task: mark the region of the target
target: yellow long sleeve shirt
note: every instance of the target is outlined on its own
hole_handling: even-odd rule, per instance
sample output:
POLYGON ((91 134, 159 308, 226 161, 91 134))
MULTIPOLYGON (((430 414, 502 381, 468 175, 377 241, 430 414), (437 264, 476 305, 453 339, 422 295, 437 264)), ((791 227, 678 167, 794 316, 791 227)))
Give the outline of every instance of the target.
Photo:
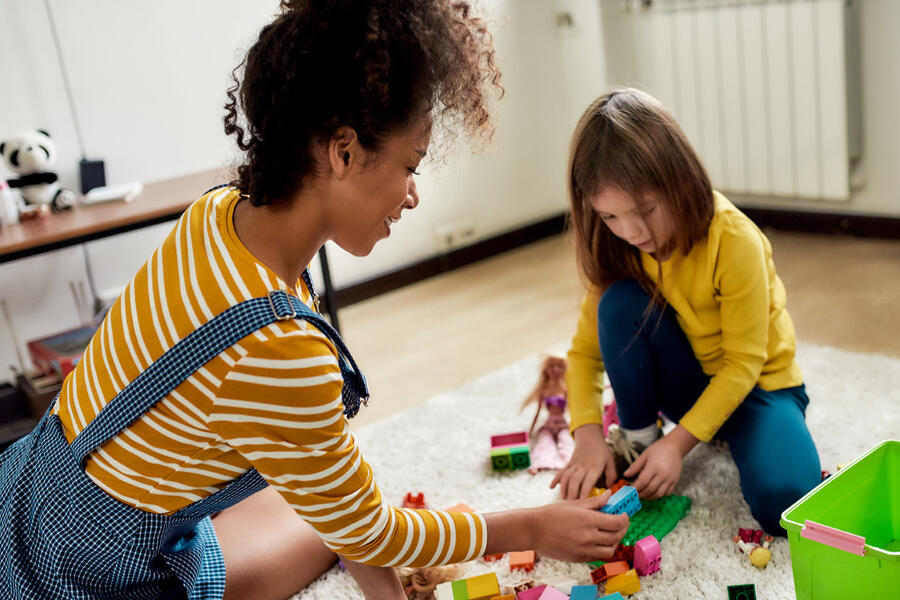
MULTIPOLYGON (((319 534, 331 549, 356 561, 379 565, 429 565, 470 560, 484 553, 487 531, 482 515, 396 508, 386 504, 344 418, 341 399, 342 381, 335 345, 313 326, 301 320, 280 321, 247 336, 203 366, 118 435, 89 455, 84 471, 107 494, 128 505, 151 513, 170 514, 221 489, 253 466, 319 534)), ((207 193, 187 210, 168 237, 146 262, 111 309, 76 368, 65 381, 55 409, 69 442, 134 378, 182 338, 234 304, 281 288, 311 305, 310 293, 301 280, 288 285, 244 248, 233 227, 233 213, 240 195, 232 188, 218 188, 207 193)))
MULTIPOLYGON (((775 270, 770 243, 763 233, 724 196, 715 192, 715 212, 706 237, 695 244, 686 256, 676 253, 662 263, 661 293, 676 314, 676 318, 704 372, 711 378, 709 384, 679 423, 701 441, 709 441, 754 387, 773 390, 800 385, 803 377, 795 361, 795 332, 787 310, 785 289, 775 270)), ((567 381, 572 430, 589 423, 602 423, 603 362, 600 353, 597 330, 599 293, 590 291, 583 298, 580 316, 568 355, 567 381)), ((649 254, 642 253, 643 268, 653 282, 659 284, 658 262, 649 254)))

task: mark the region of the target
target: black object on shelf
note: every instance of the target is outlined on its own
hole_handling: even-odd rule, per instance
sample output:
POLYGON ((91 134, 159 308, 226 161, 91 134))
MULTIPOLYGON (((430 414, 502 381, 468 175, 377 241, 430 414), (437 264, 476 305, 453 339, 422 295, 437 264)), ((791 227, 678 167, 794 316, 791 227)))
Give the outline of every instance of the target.
POLYGON ((0 450, 2 450, 20 438, 28 434, 36 424, 36 419, 30 416, 26 406, 24 393, 16 387, 8 383, 0 383, 0 450))

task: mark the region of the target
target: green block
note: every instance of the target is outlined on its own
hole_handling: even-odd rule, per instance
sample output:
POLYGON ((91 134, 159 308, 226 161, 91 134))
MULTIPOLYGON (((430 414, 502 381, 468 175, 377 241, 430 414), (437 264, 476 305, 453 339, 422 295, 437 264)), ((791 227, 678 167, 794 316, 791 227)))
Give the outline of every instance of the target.
POLYGON ((591 568, 592 570, 604 565, 607 564, 607 561, 597 560, 599 561, 592 561, 587 563, 591 568))
POLYGON ((451 584, 453 595, 453 600, 469 600, 468 590, 467 585, 467 581, 464 579, 455 581, 451 584))
POLYGON ((500 449, 495 449, 491 451, 491 461, 493 469, 499 471, 512 469, 512 460, 510 455, 509 448, 502 448, 500 449))
POLYGON ((670 495, 659 499, 643 501, 641 510, 631 517, 629 528, 621 543, 626 546, 632 546, 638 541, 650 535, 654 535, 658 541, 674 529, 678 523, 689 511, 691 507, 691 499, 685 496, 670 495))
POLYGON ((740 585, 728 586, 728 594, 729 600, 756 600, 755 588, 755 584, 746 584, 740 585))
POLYGON ((510 448, 510 454, 512 462, 512 469, 522 469, 530 466, 530 455, 528 446, 519 446, 510 448))

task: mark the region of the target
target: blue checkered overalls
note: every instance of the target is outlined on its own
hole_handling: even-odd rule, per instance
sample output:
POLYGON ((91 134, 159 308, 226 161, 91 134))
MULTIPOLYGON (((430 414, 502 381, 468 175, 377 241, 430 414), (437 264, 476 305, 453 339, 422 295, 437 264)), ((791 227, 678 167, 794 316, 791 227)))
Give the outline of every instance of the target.
POLYGON ((209 516, 234 504, 267 486, 257 471, 252 468, 219 491, 170 515, 152 514, 121 503, 105 493, 89 479, 82 468, 87 455, 118 434, 209 360, 251 333, 278 320, 301 318, 315 325, 332 340, 338 349, 344 384, 342 396, 345 414, 352 417, 368 394, 366 382, 337 333, 317 314, 296 298, 278 290, 262 298, 252 299, 231 307, 177 343, 111 400, 69 445, 65 439, 58 416, 47 413, 30 435, 11 446, 0 457, 0 599, 143 599, 174 598, 203 599, 221 598, 225 587, 225 565, 209 516))

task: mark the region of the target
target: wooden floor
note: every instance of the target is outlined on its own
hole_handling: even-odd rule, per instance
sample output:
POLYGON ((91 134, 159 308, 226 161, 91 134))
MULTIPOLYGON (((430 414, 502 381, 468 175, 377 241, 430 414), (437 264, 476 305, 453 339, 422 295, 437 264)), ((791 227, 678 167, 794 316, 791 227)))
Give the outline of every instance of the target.
MULTIPOLYGON (((583 289, 576 271, 570 239, 560 235, 342 309, 341 322, 344 338, 369 380, 373 402, 352 421, 355 428, 399 411, 511 363, 571 338, 583 289)), ((900 356, 900 241, 827 236, 766 231, 773 245, 776 267, 788 291, 788 306, 800 340, 844 349, 900 356)))

